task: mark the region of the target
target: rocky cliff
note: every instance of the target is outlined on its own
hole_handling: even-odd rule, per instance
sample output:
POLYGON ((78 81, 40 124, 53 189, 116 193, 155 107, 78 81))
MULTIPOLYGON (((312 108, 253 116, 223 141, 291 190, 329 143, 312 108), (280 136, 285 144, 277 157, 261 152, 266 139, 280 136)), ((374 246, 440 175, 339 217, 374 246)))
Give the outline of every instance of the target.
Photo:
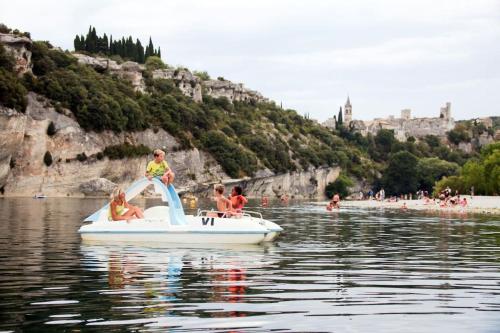
POLYGON ((15 61, 15 71, 20 75, 31 71, 32 66, 31 59, 31 50, 32 42, 30 38, 18 36, 11 34, 6 34, 0 33, 0 44, 4 46, 7 52, 14 57, 15 61))
POLYGON ((307 171, 288 173, 236 182, 228 182, 231 186, 237 183, 242 186, 249 197, 256 197, 267 196, 271 198, 276 197, 280 197, 285 194, 292 198, 303 199, 321 198, 324 197, 325 188, 328 183, 333 181, 339 176, 340 168, 323 168, 311 169, 307 171))
MULTIPOLYGON (((212 183, 242 184, 247 195, 251 197, 288 195, 299 198, 323 197, 325 185, 338 176, 340 168, 313 169, 304 172, 275 175, 268 170, 260 170, 254 179, 231 180, 211 155, 197 149, 179 150, 180 145, 175 138, 162 129, 126 133, 104 132, 87 132, 80 127, 70 110, 52 107, 53 103, 44 97, 31 92, 27 96, 27 107, 24 114, 0 105, 0 193, 10 196, 31 196, 38 191, 50 196, 106 195, 117 185, 125 187, 135 180, 143 176, 149 156, 119 160, 111 160, 101 154, 106 147, 119 144, 144 145, 152 149, 161 148, 167 151, 167 160, 176 174, 176 186, 184 190, 211 194, 212 183), (44 155, 50 155, 50 163, 44 162, 44 155), (54 131, 47 131, 52 122, 54 131)), ((259 93, 225 80, 201 80, 186 69, 161 69, 153 72, 153 78, 172 79, 182 92, 196 101, 202 101, 202 92, 213 97, 226 97, 230 101, 252 101, 257 102, 267 100, 259 93)), ((74 54, 79 63, 93 67, 96 71, 105 72, 129 80, 137 91, 146 91, 143 77, 144 66, 133 62, 118 63, 106 58, 74 54)), ((31 71, 31 39, 7 34, 0 34, 0 42, 16 60, 16 72, 20 75, 31 71)))
POLYGON ((264 195, 271 197, 278 197, 285 193, 296 198, 311 198, 322 197, 327 183, 337 178, 340 168, 320 168, 302 172, 263 176, 254 179, 236 180, 229 179, 220 166, 210 155, 197 149, 187 150, 178 150, 178 141, 162 129, 155 131, 150 129, 140 132, 128 133, 96 132, 85 132, 72 117, 70 110, 57 113, 46 98, 29 92, 27 112, 22 114, 10 109, 0 108, 0 186, 6 195, 30 196, 38 192, 51 196, 103 195, 109 192, 115 184, 125 187, 135 180, 143 176, 147 161, 152 156, 119 160, 111 160, 106 157, 99 160, 96 156, 108 146, 124 143, 135 145, 144 144, 152 149, 159 147, 167 150, 168 161, 177 175, 176 184, 178 188, 190 191, 211 194, 211 183, 222 182, 231 185, 242 184, 248 197, 260 197, 264 195), (51 154, 53 162, 50 166, 45 165, 44 156, 47 151, 51 154), (55 134, 47 135, 47 128, 52 121, 55 125, 55 134), (76 157, 84 153, 87 158, 82 161, 76 157))
POLYGON ((126 186, 134 180, 143 176, 148 157, 121 160, 97 159, 96 155, 108 146, 126 143, 134 145, 142 144, 153 149, 159 147, 167 150, 169 163, 178 174, 178 187, 188 187, 200 182, 214 182, 227 177, 221 168, 211 156, 196 149, 171 152, 177 149, 178 143, 174 138, 162 129, 155 132, 150 129, 145 131, 132 133, 94 132, 85 132, 71 116, 70 112, 58 113, 50 105, 50 101, 31 92, 28 96, 28 106, 25 114, 20 114, 12 110, 3 108, 0 114, 0 136, 1 140, 0 167, 0 185, 7 195, 32 195, 38 191, 51 196, 91 194, 85 191, 85 184, 89 181, 101 178, 126 186), (46 166, 43 161, 46 151, 51 154, 53 162, 50 166, 46 166), (52 121, 55 125, 55 134, 50 137, 47 133, 47 128, 52 121), (77 156, 84 153, 88 158, 80 162, 77 156))
MULTIPOLYGON (((214 98, 225 97, 231 102, 235 101, 258 102, 268 101, 268 99, 262 96, 259 92, 245 88, 242 83, 235 83, 225 80, 201 80, 186 68, 167 68, 165 69, 157 69, 152 72, 153 79, 166 79, 173 80, 176 86, 181 90, 183 94, 192 98, 197 102, 201 102, 203 93, 214 98)), ((107 58, 95 56, 90 56, 78 53, 72 54, 77 58, 79 63, 87 65, 92 67, 99 72, 107 72, 130 81, 136 91, 144 92, 146 87, 144 82, 143 73, 145 69, 144 65, 129 61, 119 64, 115 61, 107 58)))

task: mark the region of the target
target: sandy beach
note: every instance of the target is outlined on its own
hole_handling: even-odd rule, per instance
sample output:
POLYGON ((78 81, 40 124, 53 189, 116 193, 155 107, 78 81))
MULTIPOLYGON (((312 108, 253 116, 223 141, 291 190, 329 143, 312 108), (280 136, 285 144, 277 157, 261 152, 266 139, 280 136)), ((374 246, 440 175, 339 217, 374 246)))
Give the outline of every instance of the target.
MULTIPOLYGON (((461 213, 476 213, 500 215, 500 196, 476 196, 472 197, 468 196, 461 196, 467 198, 468 204, 465 208, 459 205, 448 207, 439 207, 439 200, 434 201, 432 200, 426 204, 424 200, 400 200, 396 202, 369 200, 363 200, 341 201, 341 207, 376 208, 403 209, 402 208, 405 202, 408 210, 418 210, 454 212, 461 213)), ((324 202, 325 207, 328 202, 324 202)))

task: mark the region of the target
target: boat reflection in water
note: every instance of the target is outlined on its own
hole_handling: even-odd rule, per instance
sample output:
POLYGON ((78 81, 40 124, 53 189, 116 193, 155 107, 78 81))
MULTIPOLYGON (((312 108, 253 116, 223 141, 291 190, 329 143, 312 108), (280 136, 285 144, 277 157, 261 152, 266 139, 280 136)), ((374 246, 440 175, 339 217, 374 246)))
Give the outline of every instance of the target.
MULTIPOLYGON (((126 312, 134 309, 134 315, 142 315, 149 317, 181 315, 193 315, 197 313, 199 305, 193 305, 193 298, 214 304, 238 303, 243 301, 248 289, 247 273, 255 269, 268 266, 273 264, 270 253, 274 250, 272 246, 249 245, 229 245, 207 248, 207 246, 196 248, 179 248, 166 245, 151 247, 147 244, 102 243, 86 241, 80 246, 85 269, 99 272, 107 284, 106 288, 99 290, 100 295, 109 299, 115 308, 126 312), (184 300, 192 304, 184 304, 184 300)), ((207 311, 210 317, 239 317, 246 316, 246 312, 228 309, 221 311, 207 311)))

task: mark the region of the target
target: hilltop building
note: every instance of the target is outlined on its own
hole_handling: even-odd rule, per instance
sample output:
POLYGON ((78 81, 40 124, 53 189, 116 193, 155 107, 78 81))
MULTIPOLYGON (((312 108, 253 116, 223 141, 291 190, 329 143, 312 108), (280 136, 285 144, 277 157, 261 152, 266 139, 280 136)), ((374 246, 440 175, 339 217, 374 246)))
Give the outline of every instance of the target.
MULTIPOLYGON (((401 141, 406 141, 408 137, 412 136, 418 138, 428 135, 433 135, 441 137, 445 136, 447 132, 453 129, 455 125, 455 121, 451 116, 451 103, 447 102, 445 106, 440 108, 439 117, 411 118, 411 109, 405 109, 401 110, 400 118, 396 118, 392 115, 387 118, 376 118, 370 121, 353 120, 352 115, 352 107, 349 96, 343 111, 344 126, 352 126, 364 135, 370 133, 374 135, 381 129, 386 129, 393 130, 396 138, 401 141)), ((330 128, 335 128, 336 124, 335 116, 326 120, 323 125, 330 128)))
MULTIPOLYGON (((348 95, 346 103, 344 106, 344 110, 342 113, 342 107, 340 107, 340 111, 343 115, 343 124, 347 126, 352 122, 352 105, 351 105, 349 96, 348 95)), ((335 129, 337 124, 337 118, 335 114, 332 118, 328 118, 325 122, 322 123, 323 126, 330 128, 335 129)))

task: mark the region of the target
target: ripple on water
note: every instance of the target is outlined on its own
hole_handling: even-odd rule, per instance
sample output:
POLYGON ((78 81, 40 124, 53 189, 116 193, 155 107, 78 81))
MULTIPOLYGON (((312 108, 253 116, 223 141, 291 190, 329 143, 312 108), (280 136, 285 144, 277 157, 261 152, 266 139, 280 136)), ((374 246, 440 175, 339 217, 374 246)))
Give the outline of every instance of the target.
MULTIPOLYGON (((0 203, 0 332, 37 331, 53 332, 77 330, 162 332, 166 329, 179 332, 206 331, 307 331, 432 332, 495 332, 500 325, 500 223, 498 217, 450 217, 434 216, 427 213, 351 208, 329 213, 321 206, 300 203, 260 209, 265 217, 282 225, 286 230, 276 243, 263 246, 169 246, 126 244, 82 244, 76 231, 84 217, 101 205, 101 200, 66 199, 38 201, 27 199, 2 199, 0 203)), ((140 205, 151 205, 157 201, 143 200, 140 205)))

